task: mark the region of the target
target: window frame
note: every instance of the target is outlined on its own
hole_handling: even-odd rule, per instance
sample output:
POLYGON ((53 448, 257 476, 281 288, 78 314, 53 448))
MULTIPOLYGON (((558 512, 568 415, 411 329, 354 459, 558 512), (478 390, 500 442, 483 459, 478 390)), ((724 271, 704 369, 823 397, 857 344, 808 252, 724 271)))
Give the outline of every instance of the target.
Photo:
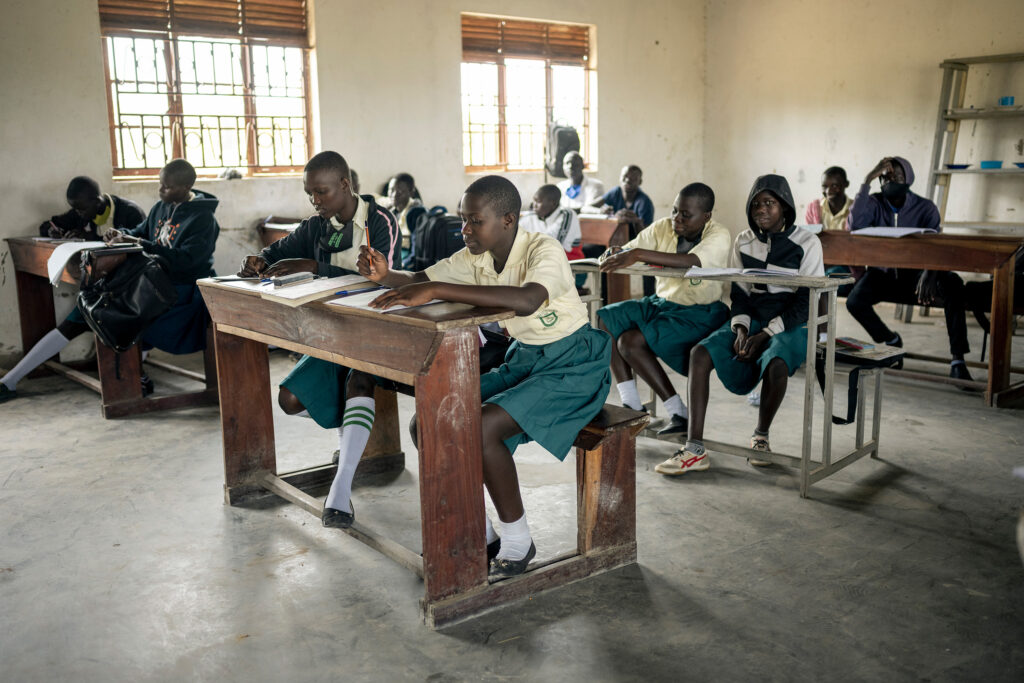
MULTIPOLYGON (((460 64, 494 64, 497 68, 498 117, 497 136, 498 163, 481 165, 463 164, 465 173, 497 172, 528 172, 544 171, 544 154, 540 167, 523 167, 509 168, 509 144, 508 127, 506 122, 507 90, 505 59, 543 61, 545 76, 545 153, 554 111, 552 77, 552 66, 583 67, 583 121, 580 133, 582 150, 591 151, 591 80, 595 71, 593 67, 592 40, 588 40, 586 54, 580 59, 554 57, 513 50, 507 52, 499 48, 495 54, 485 55, 475 49, 467 53, 465 44, 460 64)), ((466 38, 466 18, 516 22, 526 22, 534 24, 539 28, 567 25, 556 22, 518 19, 514 17, 475 15, 463 12, 463 25, 461 29, 464 43, 466 38)), ((466 128, 467 121, 462 120, 462 131, 464 139, 472 134, 466 128)), ((574 24, 580 27, 592 32, 594 27, 580 24, 574 24)), ((463 94, 460 76, 460 99, 463 94)))

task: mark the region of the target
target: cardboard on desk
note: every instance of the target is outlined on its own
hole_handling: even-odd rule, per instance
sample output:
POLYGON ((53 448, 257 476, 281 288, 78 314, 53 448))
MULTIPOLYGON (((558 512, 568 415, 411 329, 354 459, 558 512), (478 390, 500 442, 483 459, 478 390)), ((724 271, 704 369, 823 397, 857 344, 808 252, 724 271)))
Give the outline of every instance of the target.
POLYGON ((330 296, 340 289, 364 288, 377 285, 359 275, 347 275, 331 278, 319 278, 299 284, 285 287, 275 287, 264 285, 259 290, 262 298, 277 302, 292 307, 296 307, 309 302, 330 296))

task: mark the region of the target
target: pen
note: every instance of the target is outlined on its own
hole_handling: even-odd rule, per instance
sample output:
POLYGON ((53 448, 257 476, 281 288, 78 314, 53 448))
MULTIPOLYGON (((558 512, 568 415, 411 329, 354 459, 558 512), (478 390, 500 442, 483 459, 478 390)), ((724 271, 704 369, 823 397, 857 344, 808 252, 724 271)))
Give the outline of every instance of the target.
POLYGON ((355 290, 344 290, 338 291, 333 294, 336 296, 346 296, 351 294, 362 293, 380 290, 387 288, 383 286, 377 286, 368 288, 355 290))

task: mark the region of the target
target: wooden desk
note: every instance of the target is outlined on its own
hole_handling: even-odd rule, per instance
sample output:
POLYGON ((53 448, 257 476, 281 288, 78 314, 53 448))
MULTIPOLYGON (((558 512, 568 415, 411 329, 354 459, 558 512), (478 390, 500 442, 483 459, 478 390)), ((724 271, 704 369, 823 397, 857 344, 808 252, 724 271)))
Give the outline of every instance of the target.
MULTIPOLYGON (((120 354, 96 340, 96 363, 98 379, 54 360, 46 361, 46 367, 101 394, 101 411, 106 419, 156 411, 217 404, 217 383, 212 352, 206 354, 205 377, 164 363, 158 364, 162 368, 205 383, 205 390, 169 395, 143 397, 141 383, 141 356, 138 345, 120 354)), ((56 327, 52 287, 49 282, 46 263, 56 245, 51 242, 36 241, 30 237, 6 238, 15 270, 23 352, 27 353, 44 335, 56 327)), ((65 270, 60 280, 77 286, 78 281, 65 270)))
MULTIPOLYGON (((535 563, 524 575, 489 585, 487 574, 481 446, 478 324, 513 318, 509 310, 474 308, 459 304, 441 304, 388 314, 340 308, 317 302, 293 308, 269 302, 248 291, 203 279, 199 285, 214 321, 223 434, 226 502, 233 505, 268 490, 298 504, 319 519, 323 504, 299 488, 317 472, 277 473, 266 344, 276 345, 415 386, 418 429, 423 556, 367 529, 359 518, 348 532, 423 577, 426 591, 421 604, 424 621, 435 628, 538 592, 635 561, 635 519, 624 509, 634 503, 632 479, 624 492, 623 471, 616 471, 611 460, 588 459, 587 474, 579 489, 577 553, 535 563), (594 542, 594 528, 601 528, 600 542, 594 542)), ((318 471, 321 479, 333 479, 334 468, 328 464, 318 471)), ((631 476, 633 462, 615 465, 631 476)))
POLYGON ((259 221, 256 226, 262 247, 267 247, 282 238, 292 233, 302 219, 274 216, 273 215, 259 221))
POLYGON ((893 238, 861 236, 843 231, 824 231, 818 235, 823 247, 825 263, 835 265, 871 266, 990 273, 994 277, 991 313, 991 353, 989 357, 985 401, 988 406, 1004 406, 1024 396, 1024 382, 1010 385, 1010 372, 1012 331, 1012 298, 1014 286, 1014 256, 1024 243, 1019 237, 933 234, 916 234, 897 239, 893 238))
MULTIPOLYGON (((614 218, 609 217, 581 214, 579 218, 582 236, 581 241, 585 244, 597 244, 607 246, 621 246, 629 242, 629 223, 621 222, 614 218)), ((630 297, 630 277, 615 273, 605 275, 606 279, 608 302, 620 301, 630 297)))

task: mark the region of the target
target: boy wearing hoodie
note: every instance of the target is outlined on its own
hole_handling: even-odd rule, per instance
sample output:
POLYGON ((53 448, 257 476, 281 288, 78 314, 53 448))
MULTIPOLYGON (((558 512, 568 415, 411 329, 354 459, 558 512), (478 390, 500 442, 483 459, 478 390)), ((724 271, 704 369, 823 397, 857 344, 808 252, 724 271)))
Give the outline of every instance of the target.
MULTIPOLYGON (((770 453, 769 428, 784 397, 788 381, 806 358, 809 289, 775 285, 735 283, 731 287, 731 320, 694 347, 690 357, 689 384, 689 435, 684 447, 654 469, 661 474, 676 475, 709 469, 710 463, 702 440, 709 393, 710 372, 714 369, 727 390, 739 395, 748 394, 759 382, 763 382, 757 425, 751 439, 751 448, 770 453)), ((734 267, 780 270, 802 276, 824 276, 821 244, 815 235, 794 225, 796 213, 792 194, 785 177, 765 174, 755 181, 747 202, 748 229, 737 235, 733 247, 734 267)), ((748 463, 757 466, 769 466, 770 460, 749 458, 748 463)))
MULTIPOLYGON (((206 332, 209 317, 195 281, 213 274, 213 253, 220 228, 214 216, 219 201, 212 194, 191 189, 196 179, 195 169, 185 159, 174 159, 160 173, 159 201, 153 206, 144 222, 128 230, 109 229, 103 234, 107 242, 126 242, 140 244, 147 253, 161 257, 177 290, 177 300, 173 308, 155 321, 145 332, 141 341, 143 350, 154 347, 176 354, 191 353, 205 348, 206 332)), ((64 349, 72 339, 90 330, 84 318, 76 307, 60 325, 42 338, 9 373, 0 379, 0 402, 14 398, 17 382, 44 362, 64 349)), ((142 375, 144 395, 153 392, 153 386, 147 375, 142 375)))
MULTIPOLYGON (((873 308, 876 303, 883 301, 908 304, 932 304, 940 300, 943 304, 952 359, 950 376, 959 379, 972 379, 963 358, 970 349, 967 337, 964 282, 956 273, 949 271, 926 271, 914 269, 895 269, 870 267, 847 295, 847 309, 875 341, 902 348, 903 339, 884 324, 873 308)), ((911 163, 902 157, 886 157, 881 160, 867 176, 855 198, 850 214, 851 231, 869 227, 917 227, 940 231, 940 215, 933 202, 910 191, 915 176, 911 163), (870 194, 870 183, 877 178, 881 181, 881 192, 870 194)))

